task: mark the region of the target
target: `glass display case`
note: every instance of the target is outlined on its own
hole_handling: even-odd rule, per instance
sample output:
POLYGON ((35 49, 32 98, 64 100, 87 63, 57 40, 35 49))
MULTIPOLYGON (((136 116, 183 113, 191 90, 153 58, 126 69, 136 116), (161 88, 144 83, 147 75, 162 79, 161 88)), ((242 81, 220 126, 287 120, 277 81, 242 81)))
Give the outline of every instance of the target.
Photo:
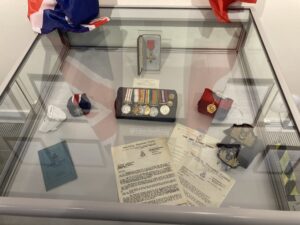
MULTIPOLYGON (((39 217, 48 218, 42 223, 76 223, 75 219, 87 219, 87 224, 105 220, 107 224, 129 222, 138 223, 211 224, 296 224, 300 217, 297 212, 300 202, 299 148, 300 144, 298 126, 294 119, 295 113, 287 103, 285 93, 271 62, 250 9, 237 9, 229 11, 232 22, 227 24, 217 22, 211 10, 207 9, 151 8, 101 8, 101 14, 112 18, 108 24, 89 33, 78 34, 54 32, 48 35, 38 36, 1 97, 0 113, 1 183, 0 213, 4 222, 13 221, 17 224, 41 223, 39 217), (111 149, 117 146, 155 138, 169 138, 177 124, 217 140, 215 146, 218 170, 235 181, 217 209, 213 207, 180 205, 176 206, 131 203, 119 203, 118 186, 111 149), (135 90, 175 90, 177 99, 175 122, 117 119, 115 102, 119 87, 135 90), (73 180, 47 190, 39 151, 62 142, 67 146, 76 176, 73 180), (73 95, 85 93, 92 106, 88 114, 75 117, 68 107, 73 95), (227 160, 230 155, 226 149, 223 159, 221 149, 235 143, 223 141, 228 137, 240 140, 237 154, 245 154, 235 167, 227 160), (42 128, 49 117, 49 106, 55 106, 66 115, 66 119, 45 132, 42 128), (158 69, 152 70, 144 64, 150 63, 148 54, 153 44, 157 48, 156 57, 158 69), (246 143, 247 149, 242 149, 242 138, 250 130, 258 144, 246 143), (227 99, 231 101, 221 119, 216 117, 222 102, 227 99), (138 37, 160 37, 154 42, 145 41, 145 48, 141 48, 138 37), (210 91, 213 101, 203 105, 198 102, 205 97, 205 90, 210 91), (208 114, 201 113, 204 108, 208 114)), ((166 116, 172 108, 174 97, 168 92, 163 92, 170 97, 165 101, 166 111, 158 107, 157 113, 166 116)), ((150 117, 145 108, 134 114, 139 117, 150 117)), ((125 114, 134 109, 134 104, 128 109, 122 108, 121 113, 125 114)), ((122 98, 127 96, 127 91, 122 98)))

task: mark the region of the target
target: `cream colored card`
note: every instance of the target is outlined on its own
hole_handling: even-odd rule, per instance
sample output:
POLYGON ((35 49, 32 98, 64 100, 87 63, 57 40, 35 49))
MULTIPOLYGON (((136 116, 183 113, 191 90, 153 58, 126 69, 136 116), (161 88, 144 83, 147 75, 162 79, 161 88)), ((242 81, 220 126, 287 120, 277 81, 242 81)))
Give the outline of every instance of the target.
POLYGON ((118 189, 119 198, 121 202, 130 203, 147 203, 160 204, 175 205, 186 204, 187 202, 174 168, 171 162, 171 158, 166 139, 160 138, 162 139, 152 139, 115 147, 112 148, 112 154, 118 189))
POLYGON ((173 130, 168 142, 169 147, 173 162, 174 166, 175 166, 176 170, 181 166, 182 162, 188 154, 192 151, 196 151, 201 155, 202 159, 209 163, 213 166, 220 167, 221 163, 217 156, 217 149, 216 145, 218 142, 218 140, 205 134, 198 131, 185 126, 181 124, 177 123, 173 130))
POLYGON ((134 80, 133 87, 136 88, 144 88, 159 89, 160 81, 156 79, 151 79, 139 78, 135 78, 134 80))

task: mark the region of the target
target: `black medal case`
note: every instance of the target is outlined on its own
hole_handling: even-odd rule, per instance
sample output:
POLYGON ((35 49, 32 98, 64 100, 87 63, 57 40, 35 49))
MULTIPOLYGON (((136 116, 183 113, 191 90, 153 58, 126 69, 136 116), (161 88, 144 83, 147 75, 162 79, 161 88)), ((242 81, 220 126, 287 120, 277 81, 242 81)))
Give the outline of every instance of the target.
POLYGON ((117 119, 147 120, 150 121, 175 122, 176 118, 177 102, 177 94, 175 90, 163 89, 136 88, 124 87, 120 87, 117 92, 117 97, 115 101, 115 113, 117 119))

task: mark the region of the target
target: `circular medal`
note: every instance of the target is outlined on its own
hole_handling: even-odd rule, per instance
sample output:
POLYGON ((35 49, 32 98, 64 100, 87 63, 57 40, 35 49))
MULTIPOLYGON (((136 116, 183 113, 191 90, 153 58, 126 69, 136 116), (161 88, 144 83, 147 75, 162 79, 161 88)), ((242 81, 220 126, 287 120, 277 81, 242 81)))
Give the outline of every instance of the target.
POLYGON ((156 117, 157 116, 159 112, 157 108, 155 107, 151 107, 150 112, 150 116, 152 117, 156 117))
POLYGON ((160 107, 160 113, 163 115, 168 115, 170 113, 170 109, 169 106, 165 105, 164 105, 160 107))
POLYGON ((167 104, 170 108, 171 107, 173 106, 173 101, 168 101, 167 104))
POLYGON ((149 106, 147 104, 144 108, 144 115, 149 115, 151 110, 149 106))
POLYGON ((138 114, 139 110, 138 106, 136 105, 135 105, 132 110, 132 113, 136 115, 138 114))
POLYGON ((138 105, 138 113, 139 115, 143 115, 144 113, 144 107, 140 105, 139 107, 138 105))
POLYGON ((207 107, 207 112, 213 114, 217 109, 216 105, 212 103, 213 104, 209 104, 207 107))
POLYGON ((129 114, 131 110, 131 107, 130 106, 126 104, 127 105, 123 105, 121 109, 122 113, 125 114, 129 114))
POLYGON ((175 94, 169 94, 169 99, 172 100, 175 98, 175 94))

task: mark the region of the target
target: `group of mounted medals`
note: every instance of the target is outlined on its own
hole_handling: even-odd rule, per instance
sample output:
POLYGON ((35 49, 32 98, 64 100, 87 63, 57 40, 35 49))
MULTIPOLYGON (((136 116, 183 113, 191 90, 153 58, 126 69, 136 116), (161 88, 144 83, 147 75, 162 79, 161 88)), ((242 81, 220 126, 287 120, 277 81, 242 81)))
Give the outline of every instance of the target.
POLYGON ((126 115, 131 114, 138 116, 145 116, 156 117, 160 114, 166 116, 171 112, 171 108, 174 104, 175 94, 169 90, 157 89, 143 89, 127 88, 124 95, 123 104, 121 109, 122 113, 126 115))

